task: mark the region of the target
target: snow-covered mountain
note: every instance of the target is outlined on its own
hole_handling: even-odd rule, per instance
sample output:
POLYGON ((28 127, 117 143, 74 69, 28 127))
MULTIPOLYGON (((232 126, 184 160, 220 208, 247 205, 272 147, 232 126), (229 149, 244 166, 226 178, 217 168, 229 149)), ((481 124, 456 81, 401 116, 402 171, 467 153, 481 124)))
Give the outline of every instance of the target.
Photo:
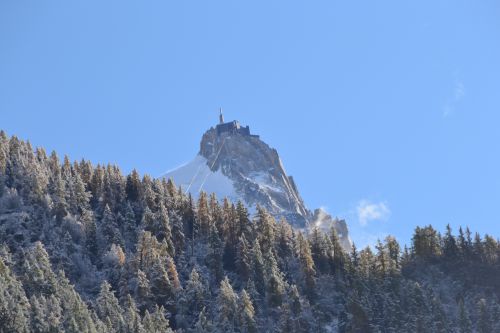
POLYGON ((241 200, 249 207, 250 212, 254 211, 257 205, 263 206, 278 219, 283 217, 296 228, 305 228, 312 224, 323 227, 335 227, 343 244, 346 248, 350 246, 350 242, 346 224, 344 220, 334 219, 322 210, 317 210, 313 213, 307 209, 299 193, 293 178, 287 175, 282 162, 276 150, 272 148, 255 135, 250 134, 249 126, 243 127, 236 121, 225 123, 221 115, 220 125, 211 128, 203 135, 200 145, 200 151, 192 161, 176 169, 165 174, 164 177, 171 178, 186 191, 196 197, 202 190, 208 193, 214 192, 220 198, 227 197, 234 202, 241 200))

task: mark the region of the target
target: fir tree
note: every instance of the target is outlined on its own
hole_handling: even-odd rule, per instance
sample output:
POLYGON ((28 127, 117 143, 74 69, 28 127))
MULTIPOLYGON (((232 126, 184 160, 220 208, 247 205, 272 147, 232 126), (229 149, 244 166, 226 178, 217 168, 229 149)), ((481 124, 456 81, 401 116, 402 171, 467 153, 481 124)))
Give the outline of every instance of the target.
POLYGON ((205 308, 206 304, 208 303, 208 299, 209 295, 207 294, 206 287, 200 275, 194 267, 189 277, 185 290, 184 295, 185 311, 187 315, 191 315, 197 317, 201 310, 205 308))
POLYGON ((280 272, 275 258, 273 254, 270 249, 269 249, 265 256, 264 261, 264 268, 266 280, 266 293, 268 298, 268 302, 271 307, 275 307, 280 306, 282 302, 285 289, 285 284, 282 273, 280 272))
POLYGON ((488 307, 488 305, 485 299, 481 299, 478 303, 477 307, 478 309, 478 313, 477 330, 479 333, 483 333, 492 332, 492 326, 490 314, 488 307))
POLYGON ((145 333, 173 333, 172 329, 170 328, 168 319, 166 319, 163 307, 159 307, 156 305, 153 313, 151 315, 147 310, 143 320, 144 329, 145 333))
POLYGON ((451 228, 449 224, 446 227, 446 231, 445 235, 443 239, 444 244, 443 253, 446 256, 451 259, 455 259, 457 257, 458 253, 458 247, 457 247, 455 238, 452 234, 451 228))
POLYGON ((139 311, 133 298, 128 293, 124 307, 124 312, 123 316, 125 325, 124 330, 125 333, 144 333, 144 330, 139 312, 139 311))
POLYGON ((29 303, 24 291, 22 285, 12 274, 10 270, 0 257, 0 332, 29 332, 29 303))
POLYGON ((315 271, 314 262, 312 258, 309 242, 303 236, 299 231, 297 238, 297 253, 301 267, 303 277, 303 281, 304 287, 307 292, 308 297, 312 299, 315 295, 315 287, 316 283, 315 278, 315 271))
POLYGON ((250 297, 246 291, 242 290, 239 300, 239 311, 240 317, 238 325, 242 333, 252 333, 257 332, 256 324, 254 316, 255 316, 255 311, 250 297))
POLYGON ((216 281, 221 281, 223 274, 223 261, 222 263, 223 255, 223 248, 224 246, 222 241, 219 236, 218 232, 215 226, 216 225, 212 225, 210 233, 209 244, 209 252, 207 256, 207 266, 211 271, 216 281))
POLYGON ((96 264, 99 258, 98 257, 99 249, 97 241, 97 228, 94 217, 91 210, 83 210, 80 220, 83 226, 85 235, 85 248, 87 252, 92 263, 96 264))
POLYGON ((164 240, 167 246, 169 255, 174 257, 175 253, 175 248, 172 239, 172 233, 169 219, 168 215, 167 210, 162 203, 159 206, 159 210, 157 218, 158 223, 157 230, 157 237, 160 242, 164 240))
POLYGON ((253 280, 255 284, 256 291, 264 297, 266 288, 265 275, 264 259, 261 251, 260 242, 256 241, 253 247, 253 280))
POLYGON ((439 243, 439 238, 436 230, 429 226, 423 228, 417 227, 415 230, 412 240, 413 245, 413 249, 416 255, 428 259, 432 259, 441 254, 441 249, 439 243))
POLYGON ((136 287, 134 292, 135 300, 136 298, 138 308, 142 311, 149 309, 152 309, 153 299, 153 295, 152 295, 150 283, 146 275, 142 270, 138 270, 136 280, 136 287))
POLYGON ((110 244, 114 244, 123 245, 123 241, 118 227, 116 219, 109 206, 106 204, 103 214, 100 225, 100 233, 102 236, 102 242, 100 247, 103 249, 109 248, 110 244))
POLYGON ((205 308, 203 308, 198 317, 198 319, 193 330, 190 332, 195 333, 209 333, 213 331, 212 323, 207 319, 205 308))
POLYGON ((237 251, 236 262, 237 271, 242 279, 246 281, 251 277, 252 267, 252 262, 250 246, 244 234, 239 238, 237 251))
POLYGON ((196 215, 199 225, 200 233, 203 237, 208 236, 211 228, 211 219, 208 202, 207 195, 206 193, 202 191, 199 196, 196 215))
POLYGON ((49 296, 55 292, 57 287, 57 282, 56 277, 52 270, 49 258, 49 256, 41 242, 36 242, 32 248, 28 250, 24 258, 23 267, 24 274, 23 281, 24 287, 28 294, 28 295, 39 294, 49 296))
POLYGON ((472 331, 472 324, 466 308, 462 299, 459 303, 458 325, 458 329, 460 333, 471 333, 472 331))
POLYGON ((218 322, 218 328, 220 332, 233 332, 235 329, 237 322, 236 323, 238 312, 238 298, 234 291, 228 278, 226 277, 221 281, 217 300, 218 322))
POLYGON ((106 281, 104 281, 101 286, 101 289, 99 295, 96 300, 97 306, 96 305, 97 313, 103 322, 108 323, 112 325, 109 330, 119 331, 123 330, 125 326, 125 322, 123 318, 123 312, 119 304, 118 300, 115 296, 111 289, 111 285, 106 281))

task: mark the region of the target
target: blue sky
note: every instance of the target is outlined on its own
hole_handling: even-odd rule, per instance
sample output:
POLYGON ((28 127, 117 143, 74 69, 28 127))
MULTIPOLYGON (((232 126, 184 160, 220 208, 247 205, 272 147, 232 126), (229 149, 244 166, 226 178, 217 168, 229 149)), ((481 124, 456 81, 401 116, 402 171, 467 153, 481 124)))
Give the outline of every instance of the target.
POLYGON ((309 208, 325 206, 331 214, 347 217, 353 239, 362 246, 389 233, 395 235, 403 242, 408 242, 416 225, 432 224, 442 231, 446 225, 468 225, 474 230, 499 237, 500 169, 500 3, 496 1, 431 0, 415 1, 46 1, 5 0, 0 2, 0 129, 75 159, 117 163, 126 173, 133 168, 155 176, 195 157, 202 133, 217 121, 217 110, 222 105, 227 119, 238 119, 279 151, 288 173, 293 175, 309 208))

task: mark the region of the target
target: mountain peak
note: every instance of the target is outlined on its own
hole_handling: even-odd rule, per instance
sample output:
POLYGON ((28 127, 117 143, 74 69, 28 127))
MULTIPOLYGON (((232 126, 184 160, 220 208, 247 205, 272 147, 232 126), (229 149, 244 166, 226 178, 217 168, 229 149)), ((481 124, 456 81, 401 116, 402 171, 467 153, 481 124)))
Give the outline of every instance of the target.
POLYGON ((346 246, 350 243, 345 223, 326 214, 314 214, 306 207, 293 178, 287 174, 277 151, 261 140, 259 136, 251 133, 249 126, 244 127, 236 120, 229 122, 224 122, 223 112, 219 113, 219 123, 205 132, 202 136, 199 153, 193 161, 165 175, 165 177, 171 178, 185 190, 196 196, 200 192, 216 193, 219 198, 227 197, 233 201, 240 200, 248 206, 252 213, 258 204, 265 208, 277 219, 284 218, 295 227, 300 228, 308 227, 313 222, 317 225, 334 226, 342 237, 346 246), (324 218, 326 223, 317 223, 319 218, 324 218))

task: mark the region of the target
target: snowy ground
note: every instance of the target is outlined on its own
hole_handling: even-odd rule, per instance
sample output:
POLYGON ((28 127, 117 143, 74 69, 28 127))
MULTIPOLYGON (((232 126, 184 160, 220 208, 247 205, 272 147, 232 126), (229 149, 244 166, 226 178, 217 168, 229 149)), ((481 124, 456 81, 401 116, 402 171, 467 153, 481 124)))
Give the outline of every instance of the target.
POLYGON ((196 198, 202 190, 208 193, 215 192, 220 200, 221 198, 227 197, 231 200, 236 202, 240 197, 236 191, 232 180, 226 176, 219 170, 212 172, 207 164, 207 159, 201 155, 197 155, 194 160, 167 173, 162 177, 172 178, 177 186, 181 186, 184 191, 189 192, 196 198))

